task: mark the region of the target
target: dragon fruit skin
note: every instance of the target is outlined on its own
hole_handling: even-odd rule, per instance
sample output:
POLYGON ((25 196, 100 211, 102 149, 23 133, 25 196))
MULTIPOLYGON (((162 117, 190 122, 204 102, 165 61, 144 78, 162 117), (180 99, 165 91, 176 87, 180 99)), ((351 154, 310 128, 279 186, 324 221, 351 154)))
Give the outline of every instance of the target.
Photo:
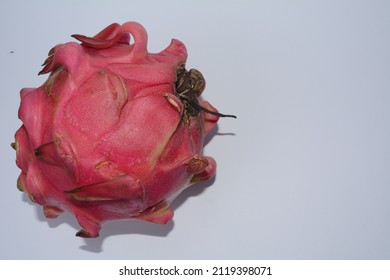
POLYGON ((180 192, 194 183, 208 179, 215 175, 216 163, 213 158, 202 155, 204 137, 218 121, 217 110, 207 102, 197 97, 197 101, 204 110, 195 114, 188 114, 188 103, 177 94, 178 69, 182 69, 187 57, 187 52, 183 43, 174 39, 166 49, 159 53, 154 54, 147 52, 147 33, 141 25, 135 22, 128 22, 122 25, 112 24, 93 37, 74 35, 82 44, 71 42, 57 45, 50 51, 40 74, 50 73, 46 82, 38 88, 25 88, 20 91, 21 101, 19 116, 23 123, 15 135, 16 162, 21 171, 17 184, 19 189, 26 192, 32 201, 42 205, 46 218, 54 218, 64 211, 72 212, 82 228, 76 235, 83 237, 98 237, 102 223, 109 220, 134 218, 162 224, 167 223, 174 215, 169 205, 180 192), (135 40, 130 44, 130 33, 135 40))

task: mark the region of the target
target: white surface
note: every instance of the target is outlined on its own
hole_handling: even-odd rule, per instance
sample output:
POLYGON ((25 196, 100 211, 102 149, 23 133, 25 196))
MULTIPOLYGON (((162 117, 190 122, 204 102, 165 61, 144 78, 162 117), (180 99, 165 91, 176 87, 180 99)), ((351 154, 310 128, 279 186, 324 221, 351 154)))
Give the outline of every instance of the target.
POLYGON ((0 45, 2 101, 1 105, 1 136, 0 141, 2 179, 0 249, 0 259, 290 259, 390 259, 390 109, 390 5, 388 1, 62 1, 57 4, 52 1, 0 1, 0 27, 2 40, 0 45), (14 165, 15 155, 9 145, 13 140, 13 134, 21 124, 17 117, 20 88, 38 86, 47 78, 36 76, 51 46, 71 40, 70 35, 74 33, 93 35, 112 22, 121 22, 140 21, 149 32, 149 51, 156 52, 166 47, 172 38, 178 38, 186 44, 189 53, 188 66, 201 70, 208 82, 204 97, 222 112, 238 115, 238 119, 220 119, 217 133, 206 146, 205 153, 218 161, 218 172, 215 181, 187 189, 174 203, 175 213, 174 221, 165 226, 136 221, 112 222, 104 226, 99 239, 85 240, 74 236, 79 227, 73 218, 66 214, 50 222, 43 217, 41 207, 28 202, 28 198, 16 189, 16 179, 20 170, 14 165))

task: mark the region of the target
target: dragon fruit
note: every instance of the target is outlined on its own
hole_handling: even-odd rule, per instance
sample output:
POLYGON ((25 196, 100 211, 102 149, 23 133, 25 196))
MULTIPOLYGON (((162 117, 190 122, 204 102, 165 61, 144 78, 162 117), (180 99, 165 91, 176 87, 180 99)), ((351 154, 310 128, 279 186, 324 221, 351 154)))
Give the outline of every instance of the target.
POLYGON ((82 228, 76 235, 82 237, 97 237, 104 222, 116 219, 137 219, 164 224, 173 218, 173 211, 169 205, 175 197, 188 186, 212 177, 217 169, 215 159, 202 155, 205 134, 209 133, 220 117, 235 117, 221 114, 210 104, 199 97, 205 87, 205 80, 198 70, 185 68, 187 53, 185 45, 174 38, 168 47, 159 53, 149 53, 147 49, 147 32, 138 22, 128 22, 122 25, 112 24, 93 37, 71 35, 81 43, 71 42, 60 44, 51 49, 39 75, 51 73, 45 83, 37 88, 25 88, 20 91, 21 103, 18 116, 24 124, 16 131, 13 147, 16 151, 16 162, 21 171, 17 181, 18 189, 27 193, 32 201, 43 206, 44 215, 48 218, 55 218, 64 211, 72 213, 82 228), (130 43, 131 34, 134 42, 130 43))

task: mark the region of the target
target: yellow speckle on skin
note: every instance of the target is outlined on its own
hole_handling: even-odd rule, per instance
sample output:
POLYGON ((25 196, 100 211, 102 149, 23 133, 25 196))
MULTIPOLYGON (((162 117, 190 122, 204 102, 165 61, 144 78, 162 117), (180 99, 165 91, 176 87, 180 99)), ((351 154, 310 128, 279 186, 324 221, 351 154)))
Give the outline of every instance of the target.
POLYGON ((57 147, 60 146, 62 139, 61 141, 61 137, 57 137, 59 136, 55 137, 54 138, 54 142, 57 147))
POLYGON ((95 166, 96 171, 97 170, 101 169, 101 168, 106 166, 110 164, 110 162, 108 161, 102 161, 98 162, 95 166))

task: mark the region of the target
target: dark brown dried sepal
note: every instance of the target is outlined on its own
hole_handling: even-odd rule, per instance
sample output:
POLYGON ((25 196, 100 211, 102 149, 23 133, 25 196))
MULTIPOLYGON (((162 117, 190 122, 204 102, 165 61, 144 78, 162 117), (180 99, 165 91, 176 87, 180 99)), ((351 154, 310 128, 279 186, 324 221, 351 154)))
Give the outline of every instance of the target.
POLYGON ((236 118, 236 115, 228 115, 222 114, 218 112, 211 111, 201 106, 199 102, 198 97, 201 95, 205 88, 206 84, 205 80, 201 72, 196 69, 191 69, 187 71, 184 64, 182 64, 177 68, 176 73, 177 77, 175 85, 175 95, 180 99, 183 104, 185 110, 184 111, 183 116, 187 119, 191 117, 194 118, 199 117, 200 112, 204 112, 220 117, 229 117, 236 118))
POLYGON ((87 238, 95 238, 99 236, 97 235, 98 236, 93 236, 87 231, 83 229, 82 229, 76 233, 77 238, 78 237, 87 238))

